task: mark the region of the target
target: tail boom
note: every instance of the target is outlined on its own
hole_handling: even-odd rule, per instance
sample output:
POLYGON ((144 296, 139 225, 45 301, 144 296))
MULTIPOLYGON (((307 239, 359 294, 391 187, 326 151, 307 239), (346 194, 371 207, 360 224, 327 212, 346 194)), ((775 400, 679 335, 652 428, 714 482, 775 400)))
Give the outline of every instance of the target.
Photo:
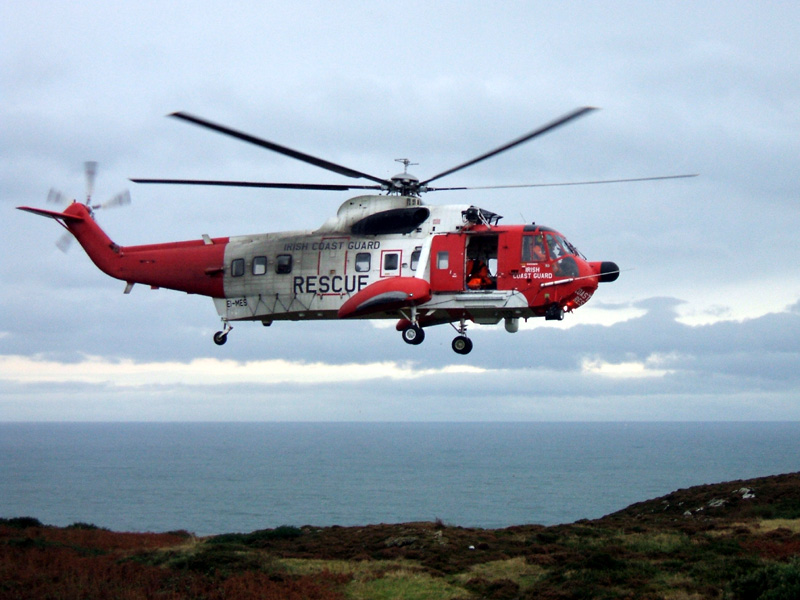
POLYGON ((136 283, 214 297, 224 297, 224 254, 229 238, 221 238, 125 247, 115 244, 93 219, 89 210, 84 204, 74 202, 63 213, 27 207, 18 207, 22 210, 58 220, 72 233, 98 268, 109 276, 125 281, 130 285, 136 283))

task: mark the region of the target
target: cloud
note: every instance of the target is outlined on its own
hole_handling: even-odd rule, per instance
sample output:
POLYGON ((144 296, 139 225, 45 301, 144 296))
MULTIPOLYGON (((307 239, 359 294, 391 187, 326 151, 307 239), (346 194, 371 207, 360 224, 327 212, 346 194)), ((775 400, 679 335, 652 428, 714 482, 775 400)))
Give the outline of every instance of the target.
POLYGON ((158 362, 139 362, 129 359, 111 360, 97 356, 84 357, 80 362, 64 363, 42 358, 10 355, 0 357, 0 381, 29 384, 44 383, 70 384, 74 383, 105 384, 112 388, 182 385, 200 386, 204 385, 249 384, 274 385, 290 384, 310 386, 349 382, 365 383, 375 379, 407 380, 442 375, 475 375, 485 370, 471 365, 450 365, 436 369, 416 368, 412 365, 389 362, 352 364, 327 364, 319 362, 294 362, 281 359, 243 362, 213 358, 200 358, 184 363, 170 361, 158 362))
MULTIPOLYGON (((800 311, 798 307, 754 319, 690 327, 677 321, 678 300, 659 297, 636 305, 647 310, 642 316, 605 326, 592 324, 568 328, 546 327, 510 335, 501 328, 481 328, 474 333, 475 349, 468 357, 456 357, 441 336, 445 328, 431 329, 423 346, 409 347, 398 339, 378 341, 371 349, 330 354, 326 360, 271 358, 266 359, 206 357, 184 361, 85 356, 67 362, 46 356, 5 355, 0 358, 0 378, 6 391, 0 394, 0 407, 13 419, 47 418, 147 420, 613 420, 783 419, 800 418, 800 375, 795 367, 800 360, 800 311)), ((377 329, 373 335, 393 338, 396 332, 377 329)))
POLYGON ((659 364, 663 362, 664 358, 657 356, 650 356, 644 361, 629 361, 612 363, 596 359, 585 358, 582 363, 582 372, 591 374, 595 374, 616 379, 662 377, 670 373, 670 370, 657 368, 659 364))

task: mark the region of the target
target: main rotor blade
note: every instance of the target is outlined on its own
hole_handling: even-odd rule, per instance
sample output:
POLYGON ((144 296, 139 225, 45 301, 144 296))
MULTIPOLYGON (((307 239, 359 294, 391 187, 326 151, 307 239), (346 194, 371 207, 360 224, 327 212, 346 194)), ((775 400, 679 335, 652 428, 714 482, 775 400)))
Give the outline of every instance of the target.
POLYGON ((327 184, 283 183, 210 180, 192 180, 170 179, 143 179, 138 178, 129 180, 136 183, 155 184, 171 184, 217 186, 285 189, 312 190, 333 191, 345 191, 354 189, 375 190, 384 190, 385 186, 371 185, 327 184))
POLYGON ((475 190, 498 189, 526 188, 541 187, 575 186, 582 185, 609 184, 618 183, 651 181, 672 179, 691 178, 698 176, 698 174, 683 174, 679 175, 657 176, 650 177, 619 179, 570 182, 544 183, 530 184, 495 185, 491 186, 457 187, 450 187, 446 188, 438 187, 429 187, 426 191, 452 191, 475 190))
POLYGON ((218 132, 299 160, 348 177, 369 179, 377 183, 389 186, 391 185, 389 181, 330 162, 248 134, 199 118, 183 112, 176 112, 168 115, 218 132))
POLYGON ((419 184, 423 186, 430 182, 475 164, 517 146, 558 127, 587 113, 598 109, 592 107, 582 107, 567 114, 502 146, 481 155, 473 159, 434 176, 419 184))

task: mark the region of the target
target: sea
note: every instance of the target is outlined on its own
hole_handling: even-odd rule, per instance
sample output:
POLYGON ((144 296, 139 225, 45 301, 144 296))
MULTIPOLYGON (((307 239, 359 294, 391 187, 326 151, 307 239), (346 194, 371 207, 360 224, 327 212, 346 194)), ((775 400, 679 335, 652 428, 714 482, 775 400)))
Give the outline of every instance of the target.
POLYGON ((184 530, 200 536, 233 532, 247 532, 284 525, 345 526, 437 520, 452 526, 495 528, 524 524, 550 525, 597 518, 624 508, 690 486, 800 471, 800 423, 733 422, 689 423, 524 423, 0 423, 0 517, 30 516, 57 527, 84 522, 118 531, 157 532, 184 530))

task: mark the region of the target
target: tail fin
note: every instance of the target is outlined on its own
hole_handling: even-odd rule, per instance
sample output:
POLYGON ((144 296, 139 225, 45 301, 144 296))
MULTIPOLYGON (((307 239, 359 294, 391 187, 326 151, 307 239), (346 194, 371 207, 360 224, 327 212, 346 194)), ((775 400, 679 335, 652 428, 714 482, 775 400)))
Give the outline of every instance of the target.
POLYGON ((103 271, 112 276, 120 278, 113 272, 112 264, 119 251, 119 247, 111 241, 105 233, 94 221, 90 207, 78 202, 74 202, 61 212, 29 207, 17 207, 20 209, 38 215, 54 219, 76 237, 94 263, 103 271))
POLYGON ((65 222, 70 222, 83 221, 84 217, 82 216, 71 214, 64 212, 59 212, 36 208, 21 206, 22 207, 17 207, 18 209, 42 216, 65 222))

